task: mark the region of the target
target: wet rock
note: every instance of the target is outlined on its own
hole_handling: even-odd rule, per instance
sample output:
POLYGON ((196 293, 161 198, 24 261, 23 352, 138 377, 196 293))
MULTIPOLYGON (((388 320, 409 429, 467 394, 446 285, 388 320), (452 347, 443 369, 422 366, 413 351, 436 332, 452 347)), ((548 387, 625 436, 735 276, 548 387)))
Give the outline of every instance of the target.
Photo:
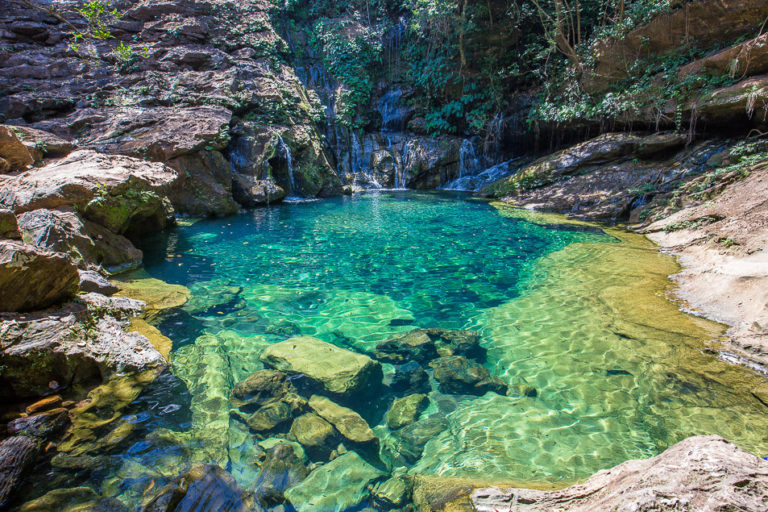
POLYGON ((230 404, 245 413, 252 413, 268 403, 281 400, 288 395, 295 395, 296 391, 286 373, 274 370, 261 370, 252 374, 245 380, 235 385, 230 395, 230 404))
POLYGON ((67 386, 77 387, 91 385, 119 372, 136 372, 164 366, 165 361, 146 338, 136 333, 125 333, 121 322, 110 316, 99 317, 88 311, 85 305, 70 304, 59 310, 26 314, 0 315, 0 330, 3 334, 3 344, 0 353, 0 364, 4 369, 1 379, 0 397, 29 398, 42 396, 67 386))
POLYGON ((462 394, 482 395, 489 391, 504 395, 507 391, 507 384, 499 378, 491 376, 487 369, 477 363, 462 356, 444 356, 433 361, 429 364, 434 370, 434 377, 440 384, 439 388, 441 392, 447 393, 462 394))
POLYGON ((689 438, 673 446, 658 456, 647 460, 633 460, 593 475, 587 482, 555 491, 540 491, 525 489, 478 489, 472 493, 472 508, 480 512, 491 512, 508 509, 514 501, 520 511, 550 511, 554 509, 565 511, 620 510, 642 510, 669 511, 686 510, 708 512, 735 510, 754 512, 765 510, 765 504, 768 499, 768 463, 740 449, 724 439, 714 436, 699 436, 689 438))
POLYGON ((61 407, 63 402, 61 396, 57 395, 53 395, 37 401, 31 404, 25 408, 25 413, 29 416, 36 414, 36 413, 44 411, 61 407))
POLYGON ((367 422, 358 414, 354 411, 336 404, 327 398, 317 395, 313 395, 309 400, 308 405, 316 414, 330 423, 338 430, 340 434, 353 443, 365 444, 370 443, 375 443, 377 439, 367 422))
POLYGON ((4 507, 13 492, 21 482, 25 474, 35 460, 38 454, 38 443, 31 438, 23 436, 15 436, 0 441, 0 508, 4 507))
POLYGON ((48 441, 60 434, 66 429, 69 424, 69 417, 67 409, 59 407, 42 413, 30 416, 19 418, 9 423, 7 429, 10 434, 24 436, 40 441, 48 441))
POLYGON ((373 481, 383 476, 383 473, 363 460, 358 454, 352 451, 344 454, 312 471, 304 481, 286 491, 285 495, 298 512, 313 512, 323 510, 348 510, 363 502, 366 496, 366 488, 373 481))
POLYGON ((485 360, 485 349, 479 345, 480 336, 477 332, 465 330, 456 330, 437 328, 429 329, 415 329, 401 336, 388 340, 377 345, 374 355, 377 359, 394 364, 401 364, 412 361, 424 364, 440 356, 455 355, 460 355, 481 360, 485 360))
POLYGON ((41 497, 26 503, 18 511, 20 512, 128 512, 129 508, 117 499, 100 497, 93 489, 86 487, 77 487, 66 489, 57 489, 49 492, 41 497))
POLYGON ((219 510, 231 512, 258 512, 262 510, 259 506, 252 502, 245 491, 241 489, 229 473, 215 465, 196 465, 175 482, 166 486, 143 508, 143 512, 174 512, 200 510, 219 510))
POLYGON ((118 287, 110 282, 98 272, 85 270, 79 270, 79 288, 81 292, 89 293, 93 292, 107 296, 110 296, 118 292, 118 287))
POLYGON ((376 484, 371 491, 371 495, 376 503, 386 508, 401 507, 406 505, 410 498, 411 486, 407 479, 403 476, 397 476, 380 483, 376 484))
POLYGON ((405 364, 395 366, 395 371, 391 378, 389 385, 390 389, 396 392, 415 393, 425 392, 429 390, 429 377, 425 370, 416 362, 412 361, 405 364))
POLYGON ((168 165, 180 172, 181 179, 170 195, 171 200, 179 211, 193 215, 223 215, 235 213, 239 209, 232 196, 232 170, 229 163, 219 151, 205 151, 198 153, 182 155, 168 161, 168 165))
POLYGON ((126 328, 127 332, 135 332, 145 337, 158 352, 162 355, 166 362, 170 362, 170 354, 173 348, 173 341, 169 338, 161 333, 161 331, 142 318, 131 318, 130 322, 126 328))
POLYGON ((33 164, 34 160, 28 149, 25 146, 18 138, 11 128, 6 126, 0 126, 0 173, 8 173, 26 169, 33 164))
POLYGON ((4 209, 0 209, 0 238, 16 239, 20 239, 21 235, 18 228, 17 218, 11 210, 4 209))
POLYGON ((267 404, 261 407, 245 419, 246 423, 251 430, 256 433, 261 434, 269 433, 290 421, 294 417, 295 409, 289 404, 282 401, 275 401, 267 404))
POLYGON ((289 444, 279 443, 269 450, 264 461, 261 466, 259 475, 254 485, 254 496, 265 506, 278 505, 284 502, 284 492, 305 479, 309 472, 305 464, 289 444))
MULTIPOLYGON (((410 465, 415 463, 421 456, 427 442, 436 437, 449 426, 442 415, 432 415, 427 418, 419 420, 396 431, 392 434, 398 442, 397 443, 392 454, 399 465, 410 465)), ((389 447, 390 450, 394 449, 389 447)))
POLYGON ((414 361, 421 364, 425 364, 438 357, 437 348, 433 340, 424 329, 417 329, 398 337, 383 342, 378 344, 374 352, 374 357, 382 361, 394 364, 402 364, 410 361, 414 361))
POLYGON ((429 400, 427 396, 423 394, 414 394, 395 400, 386 416, 387 425, 391 430, 395 430, 407 425, 414 423, 422 412, 426 409, 429 404, 429 400))
POLYGON ((507 391, 507 396, 525 397, 532 398, 538 396, 538 392, 536 388, 526 383, 519 383, 521 384, 510 385, 507 391))
POLYGON ((286 191, 272 180, 261 180, 238 174, 233 175, 233 194, 236 201, 244 206, 256 206, 272 204, 282 201, 287 195, 286 191))
POLYGON ((329 393, 349 398, 356 396, 363 396, 376 390, 382 385, 382 370, 380 364, 364 355, 342 349, 313 337, 301 336, 271 345, 261 354, 260 359, 266 365, 291 374, 302 374, 316 383, 329 393))
POLYGON ((87 268, 91 266, 105 266, 109 271, 116 272, 138 267, 141 263, 143 255, 126 237, 117 234, 94 222, 84 220, 71 208, 62 208, 57 210, 39 209, 20 214, 18 218, 23 239, 26 243, 68 254, 80 268, 87 268))
POLYGON ((312 458, 319 459, 326 459, 337 444, 338 438, 335 428, 330 423, 314 413, 307 413, 294 420, 289 433, 289 437, 304 446, 312 458))
POLYGON ((0 240, 0 311, 10 312, 40 309, 68 300, 76 293, 79 280, 77 269, 69 257, 15 241, 0 240))
POLYGON ((143 316, 147 321, 151 322, 159 318, 170 310, 183 306, 188 301, 191 294, 189 289, 181 285, 173 285, 151 277, 143 271, 138 271, 116 277, 113 282, 119 289, 119 295, 142 301, 145 305, 143 316))
POLYGON ((41 208, 53 209, 63 207, 71 207, 81 211, 84 219, 93 221, 117 234, 124 234, 129 237, 138 237, 142 234, 161 230, 174 222, 174 211, 166 196, 179 179, 177 172, 163 165, 125 156, 100 154, 93 151, 80 150, 44 167, 27 172, 3 181, 0 185, 0 201, 14 210, 17 214, 41 208))

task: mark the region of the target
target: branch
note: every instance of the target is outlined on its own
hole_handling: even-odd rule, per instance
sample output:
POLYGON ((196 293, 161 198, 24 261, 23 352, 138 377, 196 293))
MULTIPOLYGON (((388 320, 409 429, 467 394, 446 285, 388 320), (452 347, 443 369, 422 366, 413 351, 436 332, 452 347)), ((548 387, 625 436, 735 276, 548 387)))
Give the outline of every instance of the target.
POLYGON ((53 7, 48 8, 48 9, 30 1, 31 0, 16 0, 22 3, 28 7, 39 11, 52 16, 69 26, 76 34, 83 34, 77 27, 57 12, 55 10, 53 7))

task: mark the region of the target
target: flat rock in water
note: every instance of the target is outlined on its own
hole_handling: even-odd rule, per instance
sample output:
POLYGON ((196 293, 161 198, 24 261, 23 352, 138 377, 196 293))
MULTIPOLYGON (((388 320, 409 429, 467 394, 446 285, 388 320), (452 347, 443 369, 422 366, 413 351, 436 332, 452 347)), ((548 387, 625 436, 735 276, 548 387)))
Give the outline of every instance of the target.
POLYGON ((328 393, 349 397, 355 394, 364 394, 378 388, 381 384, 383 375, 380 364, 367 356, 343 349, 309 336, 293 338, 270 346, 263 352, 260 358, 263 363, 278 370, 294 374, 302 374, 323 387, 328 393))
POLYGON ((587 512, 599 510, 632 511, 682 511, 711 512, 727 510, 750 512, 765 511, 768 500, 768 462, 746 452, 726 440, 716 436, 699 436, 689 438, 673 446, 658 456, 647 460, 633 460, 593 475, 587 482, 556 491, 539 491, 527 489, 480 489, 473 492, 471 498, 471 508, 479 512, 493 512, 497 510, 508 510, 514 499, 520 512, 548 512, 554 510, 566 512, 587 512))
POLYGON ((304 481, 288 490, 285 495, 298 512, 342 511, 347 510, 361 503, 366 497, 368 484, 374 480, 383 476, 382 472, 366 462, 356 453, 352 451, 344 454, 330 462, 315 469, 304 481))
POLYGON ((367 422, 358 414, 352 410, 341 406, 324 397, 317 395, 313 395, 308 402, 310 407, 314 410, 316 414, 330 423, 347 439, 356 443, 370 443, 377 439, 367 422))

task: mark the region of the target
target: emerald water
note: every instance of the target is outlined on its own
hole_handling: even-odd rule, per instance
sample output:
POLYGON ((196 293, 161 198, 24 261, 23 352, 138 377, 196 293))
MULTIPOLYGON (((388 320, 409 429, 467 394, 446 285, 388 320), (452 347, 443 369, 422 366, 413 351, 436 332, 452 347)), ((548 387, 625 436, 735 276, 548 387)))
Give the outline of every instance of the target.
MULTIPOLYGON (((229 394, 234 385, 262 367, 258 357, 267 345, 298 335, 311 335, 347 349, 371 354, 377 343, 417 327, 478 330, 488 351, 487 369, 513 386, 525 383, 536 388, 536 396, 486 394, 480 397, 440 394, 433 385, 429 405, 408 440, 390 432, 376 406, 389 397, 361 397, 371 407, 363 412, 381 441, 381 468, 429 475, 469 477, 479 482, 504 481, 530 485, 565 485, 632 458, 646 458, 693 434, 720 434, 759 456, 768 454, 768 411, 749 391, 763 379, 749 370, 727 364, 704 348, 721 334, 721 326, 682 313, 662 295, 676 264, 640 237, 610 228, 605 232, 580 224, 551 224, 532 215, 454 196, 408 192, 386 192, 257 209, 230 218, 203 220, 144 241, 147 275, 191 289, 190 302, 159 320, 158 329, 172 340, 171 368, 121 411, 122 437, 107 447, 74 443, 69 456, 99 459, 87 468, 61 461, 53 468, 54 479, 93 486, 101 495, 117 497, 131 504, 142 503, 148 486, 160 486, 195 462, 217 463, 228 469, 245 488, 251 487, 258 473, 258 452, 276 440, 257 440, 239 420, 230 417, 229 394), (409 443, 424 451, 404 464, 397 452, 409 443)), ((323 494, 344 493, 344 474, 327 481, 323 494)))

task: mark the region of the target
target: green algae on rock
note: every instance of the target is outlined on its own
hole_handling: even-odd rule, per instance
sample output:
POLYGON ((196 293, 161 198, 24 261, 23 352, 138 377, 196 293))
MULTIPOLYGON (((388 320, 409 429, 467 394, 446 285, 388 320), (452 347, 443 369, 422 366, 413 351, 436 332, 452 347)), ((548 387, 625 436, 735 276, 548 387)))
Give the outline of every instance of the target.
POLYGON ((146 304, 143 315, 146 320, 151 323, 156 320, 167 310, 182 306, 188 302, 191 293, 189 289, 180 285, 172 285, 158 279, 152 278, 144 270, 128 273, 115 278, 114 282, 118 286, 120 295, 141 301, 146 304))

